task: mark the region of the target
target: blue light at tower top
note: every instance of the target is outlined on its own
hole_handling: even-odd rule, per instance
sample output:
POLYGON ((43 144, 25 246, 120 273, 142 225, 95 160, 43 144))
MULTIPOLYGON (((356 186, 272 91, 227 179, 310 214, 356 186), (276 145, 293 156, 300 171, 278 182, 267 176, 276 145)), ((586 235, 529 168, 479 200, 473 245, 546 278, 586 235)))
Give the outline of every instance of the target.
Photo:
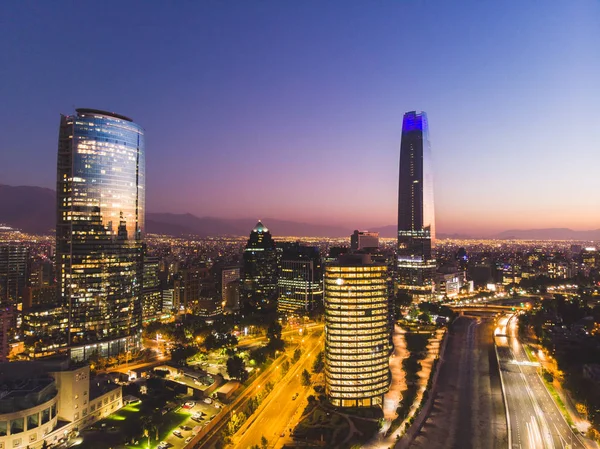
POLYGON ((404 132, 419 131, 423 131, 423 117, 424 113, 417 113, 416 111, 412 111, 404 114, 402 131, 404 132))

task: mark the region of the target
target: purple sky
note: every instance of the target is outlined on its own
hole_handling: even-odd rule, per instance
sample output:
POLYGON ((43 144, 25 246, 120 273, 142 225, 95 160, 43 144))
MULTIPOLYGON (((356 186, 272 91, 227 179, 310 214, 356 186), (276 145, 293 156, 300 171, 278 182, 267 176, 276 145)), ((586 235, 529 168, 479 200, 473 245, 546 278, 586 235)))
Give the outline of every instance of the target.
POLYGON ((513 228, 549 227, 600 228, 600 4, 597 0, 553 1, 454 2, 405 0, 348 2, 293 1, 117 2, 3 2, 0 6, 0 183, 54 187, 59 113, 71 113, 75 107, 107 109, 132 117, 147 130, 147 207, 149 211, 178 212, 227 217, 271 217, 365 228, 396 223, 398 161, 402 114, 409 110, 425 110, 429 116, 434 163, 437 225, 439 232, 484 233, 513 228))

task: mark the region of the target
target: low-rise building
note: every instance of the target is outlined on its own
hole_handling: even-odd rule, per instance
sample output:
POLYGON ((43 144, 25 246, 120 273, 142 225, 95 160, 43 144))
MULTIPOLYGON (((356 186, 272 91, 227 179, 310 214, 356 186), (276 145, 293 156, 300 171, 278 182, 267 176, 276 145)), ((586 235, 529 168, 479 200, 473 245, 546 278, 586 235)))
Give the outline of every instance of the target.
POLYGON ((17 362, 0 364, 0 449, 38 449, 42 447, 44 439, 48 444, 55 444, 119 409, 123 404, 121 387, 105 379, 90 379, 89 365, 74 365, 66 361, 45 361, 43 362, 17 362))

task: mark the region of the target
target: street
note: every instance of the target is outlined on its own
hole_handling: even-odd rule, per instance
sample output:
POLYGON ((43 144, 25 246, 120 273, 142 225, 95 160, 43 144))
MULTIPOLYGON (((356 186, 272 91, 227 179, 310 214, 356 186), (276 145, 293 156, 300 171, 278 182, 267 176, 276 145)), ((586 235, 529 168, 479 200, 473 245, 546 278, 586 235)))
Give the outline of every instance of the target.
POLYGON ((502 317, 495 335, 498 356, 508 407, 509 428, 511 443, 511 449, 521 448, 526 449, 584 449, 585 447, 571 429, 565 420, 553 399, 550 395, 538 374, 538 366, 529 360, 517 335, 517 323, 514 315, 502 317))
MULTIPOLYGON (((260 445, 263 435, 269 442, 269 447, 280 447, 286 438, 289 434, 289 429, 296 426, 299 416, 296 412, 301 412, 306 405, 306 398, 311 392, 310 388, 301 385, 301 373, 305 368, 310 372, 317 353, 324 347, 322 332, 314 332, 305 338, 303 353, 300 360, 290 368, 290 370, 283 379, 275 383, 274 389, 265 399, 259 408, 233 437, 234 447, 246 448, 256 444, 260 445), (298 393, 296 400, 292 398, 298 393), (286 437, 280 437, 284 433, 286 437)), ((279 374, 276 370, 269 380, 276 381, 279 374)))
POLYGON ((492 341, 492 335, 494 324, 491 318, 476 318, 460 317, 450 326, 446 351, 444 355, 444 362, 441 366, 432 410, 420 431, 408 447, 417 449, 456 448, 454 449, 502 448, 506 447, 506 430, 500 385, 497 368, 493 362, 495 357, 492 341))

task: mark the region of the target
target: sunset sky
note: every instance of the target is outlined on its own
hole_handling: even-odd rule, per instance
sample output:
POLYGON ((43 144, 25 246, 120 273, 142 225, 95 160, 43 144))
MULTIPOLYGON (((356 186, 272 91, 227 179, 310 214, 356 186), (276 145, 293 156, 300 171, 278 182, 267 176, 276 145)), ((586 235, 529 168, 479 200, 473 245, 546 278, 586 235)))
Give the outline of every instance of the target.
POLYGON ((569 227, 576 229, 600 229, 600 1, 483 1, 326 1, 90 2, 3 2, 0 6, 0 184, 55 187, 59 115, 81 107, 104 109, 127 115, 146 129, 147 210, 157 212, 188 212, 201 216, 232 217, 267 217, 362 228, 396 223, 398 160, 403 112, 422 109, 428 113, 435 174, 435 198, 438 233, 489 233, 514 228, 569 227))

